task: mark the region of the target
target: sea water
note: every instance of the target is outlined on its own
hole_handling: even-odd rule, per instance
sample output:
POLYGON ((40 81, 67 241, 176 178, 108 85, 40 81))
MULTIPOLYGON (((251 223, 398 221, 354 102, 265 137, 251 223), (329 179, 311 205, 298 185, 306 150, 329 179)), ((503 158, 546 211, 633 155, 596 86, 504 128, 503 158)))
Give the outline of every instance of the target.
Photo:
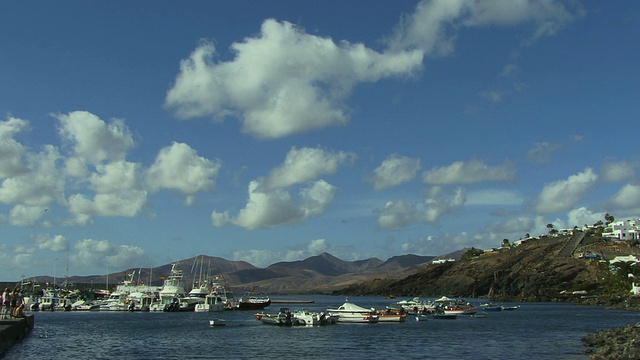
MULTIPOLYGON (((101 359, 108 360, 119 359, 138 360, 161 359, 388 359, 392 358, 415 359, 587 359, 581 338, 600 329, 624 326, 640 321, 640 313, 562 303, 517 303, 521 307, 512 311, 490 312, 485 319, 459 315, 457 320, 437 320, 417 321, 410 315, 404 323, 349 324, 309 327, 281 327, 266 325, 256 320, 255 311, 227 311, 211 313, 117 312, 34 312, 35 327, 29 336, 12 347, 5 355, 4 359, 101 359), (223 327, 209 327, 209 319, 224 318, 227 325, 223 327)), ((346 298, 333 296, 306 296, 272 296, 276 299, 314 301, 306 304, 273 304, 265 309, 265 313, 278 312, 280 307, 321 311, 341 305, 346 298)), ((364 307, 384 308, 393 301, 380 297, 349 297, 349 301, 364 307)))

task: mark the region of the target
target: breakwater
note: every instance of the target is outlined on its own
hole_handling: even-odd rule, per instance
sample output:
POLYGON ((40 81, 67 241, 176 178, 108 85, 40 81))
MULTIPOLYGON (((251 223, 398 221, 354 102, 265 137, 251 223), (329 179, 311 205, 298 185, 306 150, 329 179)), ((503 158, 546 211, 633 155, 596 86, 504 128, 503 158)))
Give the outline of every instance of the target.
POLYGON ((2 356, 12 345, 21 340, 30 333, 34 326, 34 315, 29 315, 22 318, 14 318, 0 319, 0 356, 2 356))

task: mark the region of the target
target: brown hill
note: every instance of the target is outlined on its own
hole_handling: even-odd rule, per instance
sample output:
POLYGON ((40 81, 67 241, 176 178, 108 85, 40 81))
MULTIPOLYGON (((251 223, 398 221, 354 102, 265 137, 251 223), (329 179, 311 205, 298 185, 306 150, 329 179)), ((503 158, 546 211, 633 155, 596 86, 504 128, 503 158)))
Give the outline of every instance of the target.
POLYGON ((357 283, 333 294, 368 295, 427 296, 479 297, 490 298, 502 301, 551 301, 558 300, 574 292, 586 292, 590 295, 598 295, 602 290, 602 284, 597 281, 602 278, 602 268, 598 260, 579 259, 559 254, 569 240, 568 236, 531 240, 513 248, 490 252, 470 259, 440 264, 431 264, 418 272, 399 280, 389 279, 357 283))

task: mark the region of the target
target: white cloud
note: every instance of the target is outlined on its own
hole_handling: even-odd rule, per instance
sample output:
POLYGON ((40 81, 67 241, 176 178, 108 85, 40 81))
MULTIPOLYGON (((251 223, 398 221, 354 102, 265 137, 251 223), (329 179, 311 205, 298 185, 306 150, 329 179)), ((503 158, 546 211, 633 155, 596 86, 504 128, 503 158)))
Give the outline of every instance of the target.
POLYGON ((153 192, 163 188, 179 191, 187 195, 192 195, 200 191, 212 190, 215 184, 215 179, 222 165, 219 160, 211 161, 203 157, 198 156, 197 152, 187 144, 174 142, 171 146, 161 149, 154 163, 147 171, 147 182, 153 192))
POLYGON ((211 216, 213 225, 217 227, 228 225, 235 225, 250 230, 273 227, 279 225, 300 223, 309 217, 323 213, 326 207, 333 199, 337 190, 334 186, 322 180, 314 182, 310 187, 300 190, 300 200, 293 199, 287 191, 280 189, 273 190, 266 192, 260 191, 261 185, 258 181, 251 181, 248 189, 249 199, 244 209, 240 210, 236 218, 231 218, 228 211, 222 212, 213 211, 211 216))
POLYGON ((114 119, 108 125, 101 119, 95 115, 85 111, 75 111, 66 115, 62 114, 54 115, 60 122, 59 130, 60 136, 72 147, 74 154, 81 158, 89 164, 97 164, 104 161, 116 161, 123 160, 130 149, 134 146, 134 142, 131 133, 122 120, 114 119))
POLYGON ((134 189, 139 187, 139 179, 141 170, 139 164, 125 161, 117 161, 106 164, 100 164, 96 166, 96 172, 91 174, 89 180, 92 188, 96 193, 105 194, 115 193, 121 191, 126 191, 130 189, 134 189))
POLYGON ((105 268, 104 272, 107 273, 107 266, 111 269, 122 269, 138 267, 147 262, 145 251, 137 246, 117 244, 112 243, 106 240, 101 240, 85 239, 76 243, 74 247, 76 251, 75 255, 70 256, 70 260, 74 267, 79 269, 84 268, 94 268, 100 266, 105 268))
POLYGON ((28 172, 5 179, 0 185, 0 203, 8 204, 14 206, 10 212, 8 219, 12 225, 21 226, 30 226, 35 225, 38 219, 44 215, 44 210, 50 205, 57 202, 64 204, 65 177, 56 167, 56 163, 61 157, 54 146, 46 145, 40 153, 26 153, 26 159, 28 172))
POLYGON ((603 164, 600 177, 602 181, 609 182, 618 182, 627 181, 636 177, 637 168, 639 167, 637 163, 622 161, 620 162, 608 162, 603 164))
POLYGON ((625 209, 629 209, 637 207, 640 207, 640 185, 625 184, 614 196, 611 201, 614 206, 619 207, 625 209))
POLYGON ((585 193, 596 183, 598 177, 591 168, 587 168, 582 172, 571 176, 565 180, 558 181, 545 185, 536 200, 534 209, 537 214, 550 214, 570 209, 583 198, 585 193))
POLYGON ((282 188, 316 179, 321 175, 328 174, 335 174, 338 170, 339 165, 352 163, 356 156, 355 154, 344 152, 333 152, 317 148, 310 148, 306 147, 299 149, 293 147, 287 154, 286 158, 283 164, 278 167, 271 170, 269 174, 264 180, 265 185, 269 188, 282 188))
POLYGON ((572 228, 575 226, 581 227, 585 224, 592 225, 598 222, 599 220, 604 221, 605 212, 593 212, 585 207, 579 207, 581 208, 574 209, 568 212, 567 217, 567 223, 568 227, 572 228))
POLYGON ((260 138, 279 138, 294 134, 348 123, 349 118, 344 102, 354 86, 361 82, 372 82, 384 78, 409 75, 421 67, 422 54, 416 51, 387 54, 378 53, 360 44, 353 44, 343 41, 337 44, 331 39, 307 34, 293 24, 269 19, 262 24, 260 35, 231 45, 236 58, 229 62, 215 62, 215 47, 210 43, 205 43, 194 50, 188 59, 182 61, 174 86, 169 90, 165 102, 166 106, 175 110, 178 117, 184 119, 205 116, 213 116, 220 119, 233 114, 240 118, 244 132, 260 138))
POLYGON ((413 180, 420 169, 420 159, 407 157, 396 154, 392 154, 386 159, 375 169, 371 181, 373 182, 375 190, 380 190, 407 182, 413 180))
POLYGON ((0 121, 0 179, 16 176, 24 173, 28 171, 23 159, 27 149, 13 138, 17 134, 26 130, 29 128, 29 121, 11 117, 4 121, 0 121))
POLYGON ((423 181, 428 184, 435 185, 468 184, 491 181, 512 181, 515 177, 515 171, 511 165, 507 164, 499 166, 491 167, 478 160, 473 160, 465 163, 461 161, 455 162, 448 166, 444 167, 437 167, 427 171, 423 172, 423 181))
POLYGON ((36 244, 39 250, 48 250, 54 252, 65 252, 69 250, 70 245, 68 240, 62 235, 56 235, 52 237, 48 236, 40 236, 35 239, 36 244))
POLYGON ((96 194, 92 199, 82 194, 75 194, 70 196, 68 200, 69 206, 69 211, 75 215, 74 223, 81 224, 86 224, 91 220, 93 216, 117 216, 132 217, 139 214, 146 202, 147 198, 147 191, 143 190, 128 189, 112 193, 96 194))
POLYGON ((424 53, 447 54, 453 50, 453 45, 456 35, 455 31, 464 27, 470 27, 492 25, 512 25, 520 23, 528 23, 534 26, 533 33, 526 42, 530 42, 540 37, 553 35, 561 28, 570 22, 581 13, 580 9, 568 9, 559 1, 554 0, 530 1, 490 0, 485 1, 465 0, 423 0, 416 7, 415 12, 403 18, 393 37, 386 41, 392 51, 398 51, 410 48, 420 48, 424 53))
POLYGON ((463 191, 459 188, 451 193, 447 194, 439 187, 433 187, 425 200, 420 203, 409 203, 402 200, 395 202, 388 202, 380 212, 378 216, 378 223, 381 228, 401 228, 416 223, 427 223, 436 221, 443 215, 453 211, 461 207, 465 204, 465 196, 463 191))

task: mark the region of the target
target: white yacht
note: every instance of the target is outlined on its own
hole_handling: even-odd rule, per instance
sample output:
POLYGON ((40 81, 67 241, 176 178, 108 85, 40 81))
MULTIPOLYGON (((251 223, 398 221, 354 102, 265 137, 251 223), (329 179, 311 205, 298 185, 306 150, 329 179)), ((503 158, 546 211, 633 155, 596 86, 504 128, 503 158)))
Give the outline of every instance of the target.
POLYGON ((153 311, 179 311, 179 304, 181 298, 185 297, 186 293, 183 277, 183 273, 182 270, 177 269, 177 263, 172 263, 172 267, 169 276, 165 279, 162 287, 159 293, 159 300, 151 305, 150 310, 153 311))

